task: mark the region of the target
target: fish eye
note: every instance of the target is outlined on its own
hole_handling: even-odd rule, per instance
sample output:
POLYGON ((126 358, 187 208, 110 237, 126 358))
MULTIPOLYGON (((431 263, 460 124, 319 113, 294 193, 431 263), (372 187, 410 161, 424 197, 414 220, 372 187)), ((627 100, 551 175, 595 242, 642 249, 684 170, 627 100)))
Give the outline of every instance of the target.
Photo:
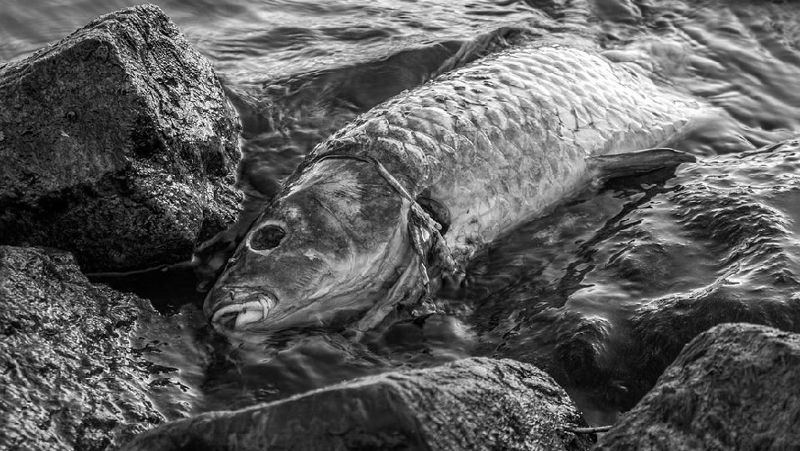
POLYGON ((267 225, 255 231, 252 235, 249 243, 251 248, 255 250, 268 250, 277 247, 286 234, 285 230, 281 227, 276 225, 267 225))

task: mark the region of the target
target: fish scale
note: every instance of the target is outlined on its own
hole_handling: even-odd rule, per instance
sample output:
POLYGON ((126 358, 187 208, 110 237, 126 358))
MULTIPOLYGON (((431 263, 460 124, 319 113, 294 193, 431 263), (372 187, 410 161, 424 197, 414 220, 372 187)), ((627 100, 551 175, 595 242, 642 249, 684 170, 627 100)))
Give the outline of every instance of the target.
POLYGON ((342 143, 356 143, 344 152, 380 160, 413 196, 430 189, 431 196, 449 209, 453 220, 446 238, 451 247, 469 255, 475 247, 524 220, 540 214, 557 202, 583 188, 589 180, 587 157, 657 147, 676 135, 694 117, 702 115, 710 107, 655 83, 638 68, 605 59, 595 51, 554 44, 539 44, 505 51, 452 72, 414 90, 403 93, 364 114, 315 148, 311 159, 333 152, 341 153, 342 143))

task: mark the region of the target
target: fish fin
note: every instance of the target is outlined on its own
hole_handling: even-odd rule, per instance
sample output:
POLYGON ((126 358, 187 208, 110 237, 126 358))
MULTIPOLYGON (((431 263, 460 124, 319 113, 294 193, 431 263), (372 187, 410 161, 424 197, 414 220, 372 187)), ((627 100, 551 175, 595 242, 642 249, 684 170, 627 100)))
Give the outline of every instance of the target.
POLYGON ((425 195, 421 195, 415 200, 429 216, 441 226, 439 233, 444 236, 449 229, 451 222, 451 214, 449 209, 444 204, 425 195))
POLYGON ((511 24, 477 36, 476 38, 464 42, 455 53, 441 64, 440 67, 431 74, 431 78, 435 77, 462 67, 471 62, 483 57, 533 39, 542 37, 542 34, 537 32, 525 24, 515 25, 511 24))
POLYGON ((599 180, 603 180, 646 173, 666 168, 675 167, 683 163, 696 162, 696 157, 688 153, 668 148, 654 148, 631 152, 593 156, 588 159, 591 170, 599 180))

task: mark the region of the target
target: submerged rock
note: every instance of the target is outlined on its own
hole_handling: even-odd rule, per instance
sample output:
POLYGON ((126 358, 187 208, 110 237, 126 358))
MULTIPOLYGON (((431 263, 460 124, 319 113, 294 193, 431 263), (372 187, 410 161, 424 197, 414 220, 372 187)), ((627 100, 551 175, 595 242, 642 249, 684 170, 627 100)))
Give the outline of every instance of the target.
POLYGON ((646 449, 683 450, 714 450, 747 449, 774 450, 795 449, 800 441, 800 386, 797 379, 800 372, 800 335, 752 324, 722 324, 700 335, 688 344, 660 378, 654 388, 606 434, 600 440, 596 449, 613 450, 646 449))
POLYGON ((800 196, 800 139, 792 139, 758 151, 716 158, 684 168, 672 183, 675 188, 665 199, 656 198, 651 204, 653 216, 663 215, 680 228, 675 230, 656 225, 653 218, 650 227, 660 228, 659 235, 641 236, 640 242, 652 241, 649 253, 641 249, 621 253, 619 265, 630 278, 644 276, 655 267, 663 267, 663 277, 652 277, 672 292, 652 299, 638 307, 630 317, 630 332, 640 356, 631 370, 654 381, 689 341, 702 332, 718 324, 730 322, 744 322, 765 325, 793 332, 800 332, 800 231, 800 211, 797 207, 800 196), (695 243, 692 249, 686 248, 687 239, 695 243))
POLYGON ((527 224, 492 245, 491 249, 473 262, 469 271, 470 289, 465 297, 475 299, 475 310, 470 319, 480 337, 481 352, 531 363, 547 371, 580 402, 586 414, 592 407, 602 411, 592 422, 599 424, 613 422, 618 411, 630 409, 639 401, 688 342, 709 328, 725 322, 748 322, 800 333, 800 203, 800 139, 789 139, 758 151, 702 158, 697 163, 682 165, 673 173, 650 174, 609 182, 605 189, 558 208, 551 216, 527 224))
POLYGON ((98 450, 115 445, 165 419, 147 397, 148 364, 132 346, 131 341, 140 317, 153 309, 148 302, 134 296, 117 292, 104 286, 91 284, 80 271, 72 256, 64 252, 30 248, 0 246, 0 425, 0 449, 67 449, 98 450))
POLYGON ((138 268, 188 259, 196 242, 212 234, 234 219, 237 201, 232 186, 234 167, 239 158, 239 121, 207 59, 191 48, 172 22, 157 6, 143 5, 102 16, 61 41, 22 60, 0 65, 0 214, 0 235, 4 244, 44 245, 72 251, 86 270, 112 270, 138 268))
POLYGON ((140 436, 124 448, 130 450, 166 450, 199 449, 232 450, 293 449, 530 449, 575 450, 587 449, 591 444, 587 435, 578 436, 567 430, 585 423, 566 394, 550 377, 537 368, 516 361, 472 358, 429 369, 398 372, 363 378, 275 402, 233 412, 214 412, 168 424, 140 436))

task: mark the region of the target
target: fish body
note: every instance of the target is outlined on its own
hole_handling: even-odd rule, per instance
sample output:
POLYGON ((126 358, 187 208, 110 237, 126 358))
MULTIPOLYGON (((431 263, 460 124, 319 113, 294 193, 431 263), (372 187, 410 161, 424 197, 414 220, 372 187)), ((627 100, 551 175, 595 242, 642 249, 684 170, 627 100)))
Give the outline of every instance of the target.
POLYGON ((553 43, 538 43, 506 50, 454 71, 416 89, 402 93, 367 112, 317 146, 285 184, 281 192, 253 226, 206 300, 206 311, 221 331, 243 334, 308 324, 328 325, 341 320, 357 320, 362 329, 376 324, 396 303, 417 300, 428 275, 418 267, 443 256, 463 264, 473 252, 509 228, 537 216, 586 187, 592 179, 592 158, 659 146, 681 133, 692 120, 708 113, 706 105, 657 84, 638 66, 610 62, 594 50, 553 43), (432 212, 420 213, 423 197, 447 212, 447 231, 442 235, 431 223, 432 212), (267 241, 272 247, 260 246, 264 229, 293 239, 267 241))
POLYGON ((430 196, 449 208, 453 221, 446 239, 451 248, 472 250, 476 243, 491 241, 502 231, 538 214, 586 185, 589 157, 611 153, 623 153, 658 146, 672 138, 706 108, 699 102, 656 85, 646 74, 635 66, 612 63, 595 52, 559 45, 539 45, 507 51, 442 77, 413 91, 404 93, 368 112, 315 149, 312 157, 340 151, 342 142, 350 142, 349 152, 378 159, 415 197, 427 189, 430 196))

